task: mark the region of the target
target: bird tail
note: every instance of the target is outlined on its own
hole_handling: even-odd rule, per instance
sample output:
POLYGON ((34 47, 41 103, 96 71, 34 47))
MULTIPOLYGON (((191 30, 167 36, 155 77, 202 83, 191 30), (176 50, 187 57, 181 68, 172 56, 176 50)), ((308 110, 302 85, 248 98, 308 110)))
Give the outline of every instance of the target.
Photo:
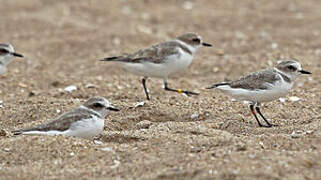
POLYGON ((211 89, 216 88, 220 86, 227 85, 231 85, 228 83, 216 83, 218 84, 213 84, 212 86, 205 88, 207 89, 211 89))
POLYGON ((13 135, 19 135, 23 133, 23 131, 21 130, 15 130, 17 131, 12 131, 13 135))
POLYGON ((30 131, 38 131, 39 130, 38 127, 30 127, 32 128, 21 129, 12 131, 13 135, 20 135, 30 131))
POLYGON ((117 61, 121 59, 123 57, 119 56, 115 56, 113 57, 109 57, 99 60, 102 61, 117 61))

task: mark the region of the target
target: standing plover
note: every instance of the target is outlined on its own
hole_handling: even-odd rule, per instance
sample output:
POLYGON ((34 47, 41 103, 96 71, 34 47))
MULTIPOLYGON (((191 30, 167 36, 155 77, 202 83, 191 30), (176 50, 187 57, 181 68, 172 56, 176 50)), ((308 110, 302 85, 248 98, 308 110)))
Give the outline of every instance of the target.
POLYGON ((203 42, 201 37, 195 33, 187 33, 180 36, 176 39, 167 41, 136 52, 128 55, 113 57, 104 58, 104 59, 100 61, 114 61, 118 62, 128 71, 136 75, 143 76, 142 82, 145 94, 148 100, 150 100, 149 94, 146 85, 146 81, 148 77, 155 77, 163 79, 164 87, 165 90, 170 91, 181 93, 188 95, 199 95, 197 93, 190 91, 179 89, 174 89, 169 87, 167 82, 168 76, 175 73, 183 70, 187 68, 191 63, 194 55, 198 49, 202 46, 211 46, 213 45, 203 42))
POLYGON ((259 114, 267 124, 265 127, 270 127, 272 126, 262 114, 260 110, 260 106, 261 102, 268 102, 279 98, 286 95, 292 87, 297 76, 304 74, 311 74, 311 73, 302 69, 301 64, 293 60, 283 60, 274 67, 257 72, 251 74, 234 81, 215 84, 207 88, 208 89, 216 88, 228 94, 237 99, 250 102, 250 109, 260 127, 263 126, 258 119, 256 112, 260 113, 259 114))
POLYGON ((22 134, 27 135, 60 135, 80 137, 89 139, 99 134, 103 131, 104 125, 104 119, 106 115, 108 110, 117 111, 119 110, 109 104, 109 101, 102 97, 93 97, 88 100, 81 106, 59 116, 54 120, 46 124, 37 126, 36 127, 24 129, 13 131, 14 135, 18 135, 22 134))
POLYGON ((17 57, 23 57, 23 55, 16 53, 12 45, 10 44, 0 44, 0 75, 4 73, 6 70, 6 66, 10 63, 14 56, 17 57))

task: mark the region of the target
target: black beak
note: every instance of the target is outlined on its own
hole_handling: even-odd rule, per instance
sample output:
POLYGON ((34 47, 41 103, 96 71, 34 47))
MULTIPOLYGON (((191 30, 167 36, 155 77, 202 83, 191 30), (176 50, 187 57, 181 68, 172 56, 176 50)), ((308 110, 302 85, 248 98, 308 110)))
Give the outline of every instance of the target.
POLYGON ((205 46, 211 47, 212 45, 208 43, 203 42, 202 45, 205 46))
POLYGON ((120 111, 120 110, 112 106, 109 106, 107 109, 111 111, 120 111))
POLYGON ((311 74, 313 73, 303 70, 298 71, 302 74, 311 74))
POLYGON ((14 56, 23 58, 23 55, 19 54, 20 53, 12 52, 14 53, 10 53, 14 56))

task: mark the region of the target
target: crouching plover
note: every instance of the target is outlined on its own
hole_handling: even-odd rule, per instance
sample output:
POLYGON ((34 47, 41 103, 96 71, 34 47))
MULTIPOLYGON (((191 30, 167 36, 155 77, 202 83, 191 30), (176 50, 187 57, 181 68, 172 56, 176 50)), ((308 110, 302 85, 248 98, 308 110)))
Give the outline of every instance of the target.
POLYGON ((88 100, 81 106, 69 112, 63 114, 47 124, 41 125, 31 128, 24 129, 13 131, 14 135, 18 135, 22 134, 27 135, 60 135, 80 137, 89 139, 99 134, 103 131, 104 125, 104 119, 106 115, 108 110, 117 111, 119 110, 109 104, 109 101, 102 97, 93 97, 88 100))
POLYGON ((23 55, 16 53, 12 45, 8 44, 0 44, 0 75, 4 73, 6 70, 7 65, 10 63, 14 56, 17 57, 23 57, 23 55))
POLYGON ((202 46, 211 46, 213 45, 203 42, 201 37, 194 33, 187 33, 180 36, 176 39, 167 41, 150 47, 146 49, 143 49, 131 54, 121 56, 104 58, 104 59, 100 61, 114 61, 118 62, 128 71, 136 75, 143 76, 142 82, 145 93, 148 100, 150 99, 146 85, 146 81, 148 77, 152 77, 163 78, 164 88, 165 90, 170 91, 181 93, 188 95, 198 95, 198 93, 180 89, 174 89, 169 87, 167 82, 168 76, 175 73, 183 70, 187 68, 191 63, 194 55, 198 49, 202 46))
POLYGON ((270 127, 272 126, 262 114, 260 110, 260 102, 268 102, 279 98, 286 95, 292 87, 297 76, 304 74, 311 74, 311 73, 302 69, 301 64, 293 60, 283 60, 274 67, 275 68, 266 69, 262 71, 251 74, 234 81, 215 84, 207 88, 208 89, 216 88, 228 94, 237 99, 250 102, 250 109, 252 113, 261 128, 263 126, 258 119, 256 112, 260 113, 259 114, 267 124, 267 125, 263 127, 270 127))

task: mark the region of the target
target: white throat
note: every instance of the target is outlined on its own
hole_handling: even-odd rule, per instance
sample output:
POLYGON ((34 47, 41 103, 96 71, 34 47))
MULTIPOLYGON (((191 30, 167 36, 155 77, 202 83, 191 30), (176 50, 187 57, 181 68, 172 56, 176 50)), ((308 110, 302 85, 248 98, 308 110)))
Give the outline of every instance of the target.
POLYGON ((0 58, 1 65, 6 66, 10 63, 13 58, 13 56, 8 54, 8 55, 1 57, 0 58))

